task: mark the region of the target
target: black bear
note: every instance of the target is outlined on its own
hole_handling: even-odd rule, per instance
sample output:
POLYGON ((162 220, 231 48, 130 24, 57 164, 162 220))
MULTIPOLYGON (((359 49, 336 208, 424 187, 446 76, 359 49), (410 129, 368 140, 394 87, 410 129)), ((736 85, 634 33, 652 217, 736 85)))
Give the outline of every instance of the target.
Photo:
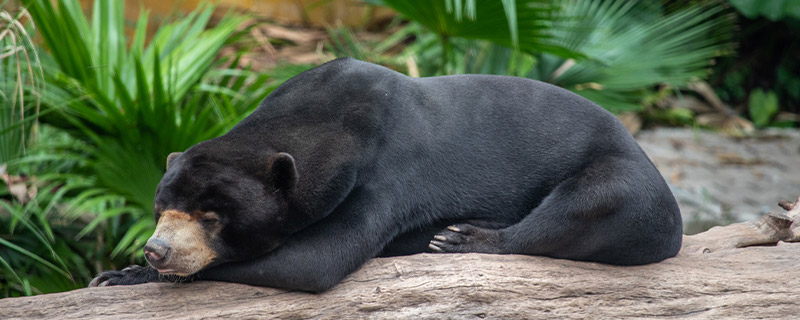
POLYGON ((621 265, 647 264, 675 256, 681 247, 682 225, 678 206, 661 175, 616 117, 590 101, 561 88, 528 79, 474 74, 414 79, 380 66, 351 59, 338 59, 293 77, 270 94, 255 111, 223 136, 196 145, 182 153, 169 155, 168 168, 155 195, 156 230, 143 249, 150 266, 103 272, 89 285, 100 286, 162 281, 169 275, 317 292, 328 290, 372 257, 432 252, 471 252, 537 255, 621 265))

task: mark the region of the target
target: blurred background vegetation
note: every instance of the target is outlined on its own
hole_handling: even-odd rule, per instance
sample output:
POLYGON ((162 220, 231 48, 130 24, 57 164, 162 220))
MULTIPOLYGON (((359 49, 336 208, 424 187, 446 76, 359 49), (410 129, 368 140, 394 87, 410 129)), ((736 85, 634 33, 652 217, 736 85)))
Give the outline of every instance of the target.
POLYGON ((164 170, 166 155, 220 135, 250 113, 269 92, 295 74, 335 57, 347 56, 378 63, 415 77, 465 73, 512 75, 549 82, 575 92, 618 114, 633 133, 643 126, 664 125, 702 127, 742 136, 764 127, 798 127, 800 115, 800 0, 668 0, 654 1, 592 0, 284 0, 170 1, 0 0, 0 206, 0 297, 57 292, 83 287, 97 272, 143 262, 140 248, 153 231, 152 201, 155 188, 164 170))

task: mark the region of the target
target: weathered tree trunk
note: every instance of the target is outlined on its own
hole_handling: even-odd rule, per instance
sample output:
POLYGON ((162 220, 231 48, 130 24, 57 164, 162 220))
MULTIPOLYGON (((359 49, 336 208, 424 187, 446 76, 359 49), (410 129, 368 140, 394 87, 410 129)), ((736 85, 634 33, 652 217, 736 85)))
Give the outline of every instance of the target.
POLYGON ((64 293, 0 300, 0 319, 28 318, 67 319, 109 318, 115 319, 139 318, 310 318, 333 319, 369 318, 406 319, 490 318, 515 319, 548 317, 571 318, 673 317, 678 318, 796 318, 800 312, 800 245, 782 241, 799 239, 794 224, 800 224, 800 205, 789 204, 787 215, 768 215, 758 221, 715 228, 697 235, 684 237, 684 248, 678 256, 660 263, 643 266, 625 267, 520 255, 449 254, 424 254, 402 257, 374 259, 329 292, 319 295, 217 282, 201 282, 181 284, 155 283, 141 285, 82 289, 64 293))

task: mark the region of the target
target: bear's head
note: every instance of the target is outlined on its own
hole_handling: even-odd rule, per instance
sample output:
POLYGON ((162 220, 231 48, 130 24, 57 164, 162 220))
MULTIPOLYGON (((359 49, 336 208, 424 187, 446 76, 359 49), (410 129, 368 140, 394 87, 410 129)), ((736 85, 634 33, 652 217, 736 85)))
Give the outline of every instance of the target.
POLYGON ((158 187, 155 198, 154 213, 157 224, 155 232, 144 247, 144 253, 148 263, 161 273, 188 276, 210 266, 225 262, 247 260, 263 255, 276 248, 292 231, 291 210, 288 198, 297 180, 297 174, 294 159, 287 153, 272 153, 259 159, 252 159, 231 157, 215 158, 212 153, 193 147, 185 152, 170 154, 167 160, 167 170, 158 187))

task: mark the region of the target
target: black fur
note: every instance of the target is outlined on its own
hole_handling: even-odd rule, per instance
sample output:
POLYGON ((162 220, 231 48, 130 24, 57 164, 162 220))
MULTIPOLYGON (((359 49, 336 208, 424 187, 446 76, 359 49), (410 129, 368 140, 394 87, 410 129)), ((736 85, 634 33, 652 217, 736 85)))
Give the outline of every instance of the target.
POLYGON ((450 252, 520 253, 622 265, 648 264, 674 256, 680 248, 682 229, 678 207, 664 180, 628 132, 613 115, 588 100, 560 88, 533 80, 501 76, 467 75, 414 79, 380 66, 349 59, 339 59, 303 73, 286 82, 265 99, 258 109, 224 136, 198 144, 173 160, 158 189, 156 213, 166 209, 211 210, 221 215, 222 232, 215 249, 221 254, 215 265, 196 274, 196 278, 319 292, 329 289, 372 257, 435 251, 450 252))

